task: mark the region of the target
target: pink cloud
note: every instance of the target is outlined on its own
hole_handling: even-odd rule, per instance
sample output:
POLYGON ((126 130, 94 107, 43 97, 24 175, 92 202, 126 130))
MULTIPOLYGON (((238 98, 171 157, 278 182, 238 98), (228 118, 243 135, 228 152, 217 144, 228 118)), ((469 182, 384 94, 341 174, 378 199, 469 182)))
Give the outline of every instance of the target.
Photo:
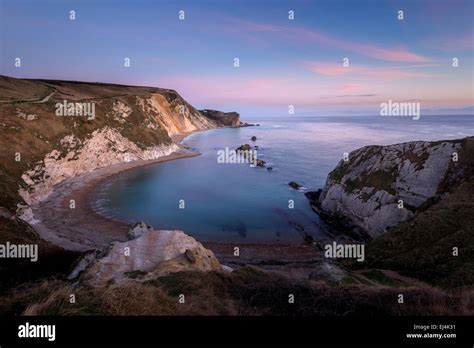
POLYGON ((408 78, 433 77, 437 77, 440 75, 427 72, 413 71, 416 69, 434 67, 439 66, 439 64, 420 64, 400 66, 375 67, 364 65, 355 65, 353 64, 348 67, 344 67, 342 63, 314 62, 303 62, 308 68, 311 71, 324 76, 339 76, 343 75, 349 78, 358 80, 383 81, 387 81, 398 80, 408 78))
POLYGON ((328 93, 327 88, 312 81, 308 82, 296 80, 290 77, 274 78, 259 77, 255 78, 251 78, 241 75, 232 77, 219 75, 212 75, 210 76, 185 76, 163 79, 155 82, 154 85, 158 85, 164 88, 170 88, 178 90, 182 96, 193 104, 207 103, 210 104, 216 103, 258 105, 272 104, 273 105, 308 104, 318 99, 321 94, 328 93))
POLYGON ((431 59, 422 55, 411 52, 405 48, 401 47, 396 47, 388 48, 366 43, 358 43, 337 38, 317 31, 299 27, 290 27, 268 24, 262 24, 249 21, 245 21, 233 19, 234 25, 230 26, 229 31, 234 32, 244 31, 253 32, 278 34, 278 36, 285 36, 295 40, 301 40, 313 43, 319 43, 367 56, 375 59, 387 61, 410 62, 429 62, 431 59))
POLYGON ((350 72, 353 71, 352 67, 345 67, 341 64, 325 63, 321 63, 317 62, 311 63, 311 62, 307 64, 311 67, 309 67, 310 70, 321 75, 330 76, 337 76, 345 74, 350 72))
POLYGON ((264 89, 269 89, 279 85, 285 82, 285 80, 280 78, 258 78, 251 80, 246 84, 246 88, 250 91, 260 91, 264 89))
MULTIPOLYGON (((340 79, 336 78, 318 82, 313 79, 301 80, 288 76, 284 76, 279 79, 270 78, 263 76, 253 77, 238 75, 233 76, 216 74, 203 76, 199 75, 193 75, 165 78, 146 84, 175 89, 187 100, 196 107, 223 105, 229 110, 238 110, 245 106, 254 106, 258 107, 272 105, 287 111, 288 105, 294 105, 298 107, 313 106, 358 108, 377 105, 389 99, 407 100, 412 99, 423 100, 424 105, 428 105, 434 101, 438 101, 440 105, 463 105, 468 102, 472 103, 472 99, 464 95, 460 96, 454 88, 451 93, 447 95, 445 87, 441 84, 434 84, 428 81, 423 82, 426 88, 420 88, 420 84, 403 84, 403 86, 388 84, 384 80, 374 81, 370 83, 358 82, 347 82, 347 78, 340 79)), ((396 69, 386 69, 383 73, 390 71, 396 71, 396 69)))
POLYGON ((366 90, 369 86, 365 84, 346 84, 338 86, 337 85, 336 90, 339 92, 352 93, 356 92, 360 92, 366 90))
POLYGON ((368 45, 356 45, 352 44, 352 49, 358 53, 367 55, 380 60, 392 61, 405 62, 426 62, 430 60, 426 57, 410 52, 403 48, 393 49, 386 49, 368 45))

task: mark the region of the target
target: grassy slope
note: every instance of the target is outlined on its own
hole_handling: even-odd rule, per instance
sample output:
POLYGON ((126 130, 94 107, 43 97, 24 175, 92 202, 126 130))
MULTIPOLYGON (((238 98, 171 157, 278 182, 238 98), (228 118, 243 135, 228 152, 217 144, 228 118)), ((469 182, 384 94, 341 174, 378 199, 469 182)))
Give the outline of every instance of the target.
POLYGON ((474 295, 472 292, 454 293, 449 294, 429 287, 407 288, 399 288, 382 286, 349 285, 331 286, 310 281, 295 281, 262 272, 249 266, 229 274, 221 272, 186 272, 171 274, 146 283, 131 283, 120 286, 113 285, 105 288, 74 287, 64 281, 52 280, 23 286, 14 290, 0 300, 0 312, 11 315, 18 314, 41 315, 263 315, 268 314, 277 315, 368 316, 391 315, 410 315, 473 314, 473 308, 468 305, 474 295), (397 303, 398 293, 404 293, 405 303, 401 305, 397 303), (76 295, 77 302, 71 305, 68 300, 71 293, 76 295), (179 294, 185 294, 186 304, 178 304, 179 294), (295 301, 292 305, 288 301, 288 294, 295 295, 295 301))
POLYGON ((39 238, 33 228, 23 221, 17 218, 13 219, 0 217, 0 243, 3 244, 7 242, 19 244, 37 244, 39 258, 37 262, 32 262, 28 260, 16 259, 2 259, 0 263, 0 293, 17 284, 44 277, 55 275, 59 275, 69 271, 70 265, 80 256, 78 253, 66 251, 47 242, 39 238))

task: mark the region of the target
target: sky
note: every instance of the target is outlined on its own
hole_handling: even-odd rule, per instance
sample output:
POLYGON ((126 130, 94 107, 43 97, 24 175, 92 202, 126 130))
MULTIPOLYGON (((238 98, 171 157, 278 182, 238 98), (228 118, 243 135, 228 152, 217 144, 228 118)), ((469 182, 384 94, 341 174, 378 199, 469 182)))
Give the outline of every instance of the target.
POLYGON ((474 0, 351 0, 233 1, 107 0, 0 0, 0 74, 16 77, 91 81, 173 88, 195 107, 240 112, 242 116, 287 116, 292 105, 296 116, 369 115, 378 114, 382 102, 419 102, 422 114, 474 114, 474 40, 473 35, 474 0), (21 58, 21 67, 15 67, 15 58, 21 58), (124 66, 125 58, 130 58, 130 67, 124 66), (70 19, 70 10, 75 11, 75 20, 70 19), (181 9, 185 15, 184 21, 178 17, 181 9), (403 11, 403 21, 398 18, 399 10, 403 11), (458 66, 453 68, 453 58, 457 58, 458 66), (294 19, 289 19, 289 11, 294 11, 294 19), (239 59, 239 66, 235 67, 235 58, 239 59))

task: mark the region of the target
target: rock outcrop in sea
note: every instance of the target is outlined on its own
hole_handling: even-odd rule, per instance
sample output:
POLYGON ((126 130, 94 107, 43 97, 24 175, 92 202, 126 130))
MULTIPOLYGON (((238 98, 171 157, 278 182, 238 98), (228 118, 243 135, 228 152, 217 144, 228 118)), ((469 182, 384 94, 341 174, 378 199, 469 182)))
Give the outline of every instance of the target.
POLYGON ((287 184, 291 187, 298 190, 299 189, 303 186, 302 185, 296 182, 292 181, 291 181, 287 184))
POLYGON ((466 161, 464 151, 467 140, 471 142, 472 138, 431 142, 417 141, 385 146, 367 146, 351 152, 347 161, 341 160, 334 170, 329 174, 322 192, 313 194, 310 198, 314 209, 324 217, 341 221, 351 226, 355 226, 372 237, 383 234, 387 229, 411 218, 418 212, 444 197, 455 187, 467 178, 467 167, 462 164, 466 161))
POLYGON ((252 151, 252 147, 248 144, 244 144, 235 149, 235 150, 238 154, 243 156, 249 160, 250 162, 254 162, 254 165, 258 167, 265 167, 266 165, 266 161, 259 159, 255 159, 254 153, 252 151))

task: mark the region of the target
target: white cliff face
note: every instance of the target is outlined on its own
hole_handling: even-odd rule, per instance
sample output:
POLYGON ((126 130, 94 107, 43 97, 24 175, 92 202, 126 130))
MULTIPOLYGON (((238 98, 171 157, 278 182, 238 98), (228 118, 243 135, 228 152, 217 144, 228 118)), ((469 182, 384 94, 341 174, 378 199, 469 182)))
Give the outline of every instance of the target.
POLYGON ((137 103, 143 112, 148 115, 152 115, 158 124, 165 129, 170 136, 181 133, 189 132, 202 129, 206 129, 216 127, 216 123, 203 116, 201 113, 191 107, 181 99, 177 100, 175 103, 171 103, 162 95, 154 92, 150 97, 145 99, 141 98, 137 99, 137 103))
POLYGON ((132 280, 148 280, 174 272, 187 271, 203 271, 222 270, 221 266, 211 250, 205 248, 193 238, 178 230, 154 230, 150 227, 141 227, 137 224, 129 234, 137 238, 126 242, 114 242, 104 256, 92 259, 89 255, 85 255, 84 259, 89 265, 85 266, 83 261, 78 263, 78 269, 72 272, 71 277, 75 277, 83 270, 81 281, 93 285, 105 285, 111 282, 120 283, 132 280))
POLYGON ((137 160, 151 160, 168 155, 177 150, 178 146, 174 144, 168 145, 161 145, 142 149, 133 142, 121 135, 118 131, 106 126, 93 132, 88 140, 82 141, 71 135, 66 136, 60 140, 61 149, 52 151, 45 156, 43 160, 32 169, 25 172, 22 176, 27 188, 20 188, 19 192, 25 202, 29 205, 39 202, 47 198, 52 191, 54 186, 64 180, 105 166, 137 160))
POLYGON ((112 114, 115 121, 117 121, 122 124, 126 122, 126 118, 131 114, 132 110, 129 106, 122 102, 118 100, 114 102, 112 109, 112 114))
POLYGON ((322 211, 344 219, 353 225, 360 227, 373 236, 383 233, 387 227, 396 225, 411 218, 414 214, 412 210, 419 207, 429 199, 437 195, 440 183, 445 179, 449 168, 453 163, 453 153, 461 150, 461 141, 425 142, 420 141, 386 146, 370 146, 359 149, 351 153, 347 163, 341 161, 332 173, 331 172, 319 199, 319 206, 322 211))
POLYGON ((23 112, 22 111, 17 109, 16 111, 17 113, 17 117, 21 118, 25 120, 30 121, 36 120, 38 119, 38 115, 34 114, 27 114, 23 112))

